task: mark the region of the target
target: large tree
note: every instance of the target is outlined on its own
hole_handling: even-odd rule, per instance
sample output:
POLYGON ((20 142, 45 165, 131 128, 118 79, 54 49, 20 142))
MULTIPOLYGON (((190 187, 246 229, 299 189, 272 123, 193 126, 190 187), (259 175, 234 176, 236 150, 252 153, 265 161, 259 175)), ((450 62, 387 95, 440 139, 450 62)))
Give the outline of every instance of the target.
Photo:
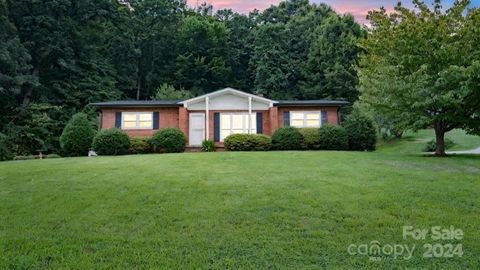
POLYGON ((365 51, 359 64, 361 100, 389 117, 395 117, 401 121, 403 126, 415 130, 433 127, 436 135, 436 155, 445 156, 444 136, 446 132, 456 128, 462 128, 472 133, 480 134, 480 53, 478 28, 480 28, 480 10, 476 9, 467 10, 470 1, 455 1, 454 6, 446 11, 442 8, 440 0, 435 0, 432 9, 419 0, 414 0, 416 9, 408 9, 399 4, 391 15, 383 9, 368 13, 372 27, 370 36, 361 43, 365 51))

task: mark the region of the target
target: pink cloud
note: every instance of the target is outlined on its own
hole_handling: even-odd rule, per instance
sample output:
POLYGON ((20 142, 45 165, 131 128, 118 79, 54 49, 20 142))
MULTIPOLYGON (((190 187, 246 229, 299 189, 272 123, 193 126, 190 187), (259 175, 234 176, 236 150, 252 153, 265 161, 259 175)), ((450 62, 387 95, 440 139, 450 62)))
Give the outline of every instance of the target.
MULTIPOLYGON (((389 10, 393 9, 393 6, 396 4, 397 0, 388 0, 384 1, 374 0, 365 0, 361 1, 357 0, 310 0, 314 3, 325 3, 329 5, 338 12, 343 14, 347 13, 351 14, 361 23, 366 23, 366 16, 369 10, 379 9, 381 6, 385 6, 389 10)), ((207 2, 213 5, 214 9, 218 10, 219 9, 230 8, 235 11, 241 13, 247 13, 255 9, 264 10, 272 5, 276 5, 281 1, 279 0, 210 0, 207 2)), ((197 4, 197 0, 188 0, 188 5, 194 6, 197 4)), ((204 2, 204 0, 198 0, 198 4, 204 2)))

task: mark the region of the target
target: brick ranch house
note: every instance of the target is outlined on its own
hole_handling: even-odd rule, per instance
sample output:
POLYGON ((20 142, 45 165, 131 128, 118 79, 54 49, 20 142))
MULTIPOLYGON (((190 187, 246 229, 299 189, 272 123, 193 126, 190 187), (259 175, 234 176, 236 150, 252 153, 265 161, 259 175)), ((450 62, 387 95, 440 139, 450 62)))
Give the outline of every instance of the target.
POLYGON ((206 138, 214 141, 220 145, 227 136, 237 133, 263 134, 271 136, 275 130, 282 127, 291 126, 301 128, 318 128, 325 124, 339 124, 339 108, 349 103, 344 101, 326 100, 276 101, 230 88, 217 91, 184 101, 172 100, 142 101, 115 101, 90 104, 100 109, 100 129, 119 128, 123 130, 130 136, 144 137, 151 136, 161 128, 178 128, 186 134, 187 140, 187 145, 193 147, 200 146, 206 138))

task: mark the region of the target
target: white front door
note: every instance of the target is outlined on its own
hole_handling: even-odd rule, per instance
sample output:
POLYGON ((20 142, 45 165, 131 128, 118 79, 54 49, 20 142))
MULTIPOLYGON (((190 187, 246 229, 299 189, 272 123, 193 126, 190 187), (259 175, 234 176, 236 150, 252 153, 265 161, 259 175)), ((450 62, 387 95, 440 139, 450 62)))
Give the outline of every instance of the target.
POLYGON ((201 146, 205 138, 205 114, 203 113, 190 113, 189 120, 189 145, 192 146, 201 146))

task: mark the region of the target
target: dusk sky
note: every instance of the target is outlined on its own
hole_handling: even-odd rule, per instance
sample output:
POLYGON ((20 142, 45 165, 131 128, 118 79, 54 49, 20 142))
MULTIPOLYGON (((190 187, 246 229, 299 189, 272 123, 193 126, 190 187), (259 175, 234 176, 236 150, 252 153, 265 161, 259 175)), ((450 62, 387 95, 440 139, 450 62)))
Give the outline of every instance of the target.
MULTIPOLYGON (((366 13, 370 10, 377 9, 382 6, 386 7, 387 10, 392 9, 397 2, 397 0, 337 0, 310 0, 311 2, 318 3, 326 3, 333 7, 338 13, 349 13, 355 16, 359 22, 365 22, 366 13)), ((270 7, 268 6, 278 4, 281 0, 208 0, 207 2, 213 5, 215 9, 231 8, 235 11, 242 13, 247 13, 255 8, 261 10, 270 7)), ((449 6, 455 1, 451 0, 443 1, 445 7, 449 6)), ((472 5, 477 7, 480 6, 480 0, 473 0, 472 5)), ((197 0, 188 0, 190 5, 196 5, 197 0)), ((401 1, 406 5, 411 5, 411 1, 401 1)), ((202 0, 198 1, 200 3, 205 2, 202 0)), ((426 2, 432 2, 431 0, 427 0, 426 2)))

